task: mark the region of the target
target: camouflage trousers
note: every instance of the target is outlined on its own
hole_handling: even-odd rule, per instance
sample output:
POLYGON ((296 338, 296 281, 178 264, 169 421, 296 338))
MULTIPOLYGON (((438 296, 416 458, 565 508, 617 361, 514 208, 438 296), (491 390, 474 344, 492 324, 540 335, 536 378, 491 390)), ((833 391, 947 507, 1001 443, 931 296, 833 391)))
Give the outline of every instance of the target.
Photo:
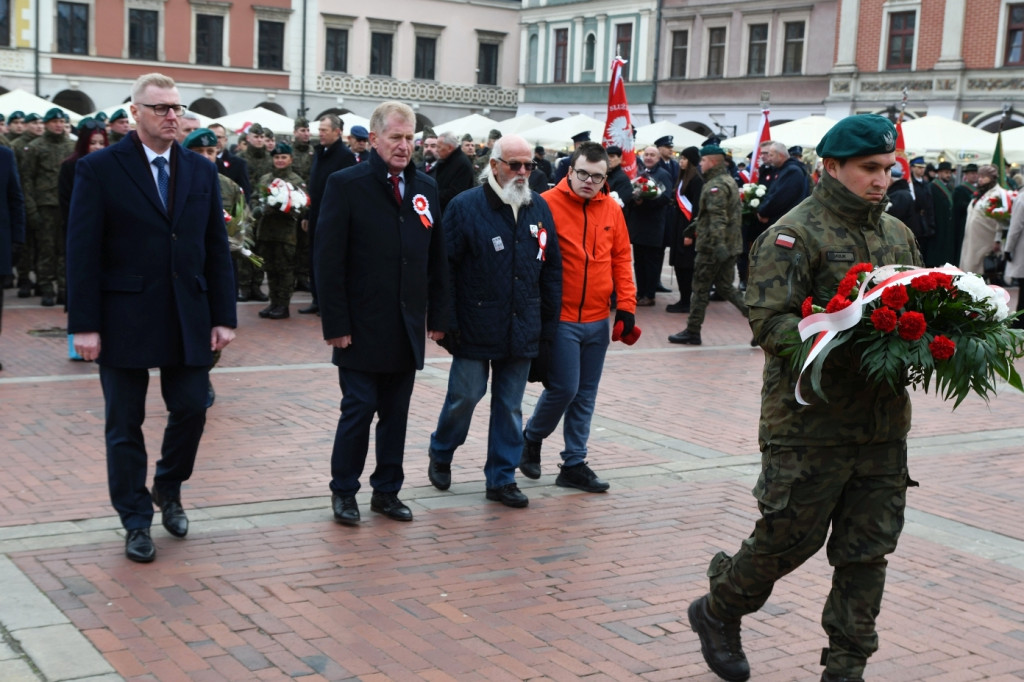
POLYGON ((281 242, 258 241, 256 251, 264 260, 264 269, 267 273, 269 298, 272 306, 288 306, 294 291, 295 280, 294 275, 295 245, 281 242))
POLYGON ((34 226, 36 251, 36 281, 42 296, 55 294, 54 283, 56 283, 56 291, 64 291, 66 287, 65 258, 65 237, 59 207, 42 206, 38 208, 38 218, 34 226))
POLYGON ((310 242, 309 235, 307 231, 302 230, 300 226, 296 226, 296 253, 294 261, 294 269, 296 280, 309 280, 310 253, 310 242))
POLYGON ((748 309, 743 300, 743 296, 733 285, 736 269, 736 257, 732 256, 722 259, 716 259, 711 255, 697 252, 692 279, 692 290, 689 315, 686 328, 690 333, 699 334, 704 321, 709 300, 711 286, 714 285, 716 291, 721 297, 730 302, 747 317, 748 309))
POLYGON ((828 672, 841 676, 861 678, 868 657, 879 648, 875 625, 884 590, 888 554, 894 551, 903 526, 908 478, 906 441, 867 446, 765 446, 762 455, 762 472, 753 491, 762 517, 734 556, 719 552, 709 565, 711 609, 722 618, 733 620, 760 609, 769 597, 776 581, 799 567, 825 544, 828 531, 827 558, 833 568, 832 587, 823 609, 822 624, 830 640, 825 662, 828 672))

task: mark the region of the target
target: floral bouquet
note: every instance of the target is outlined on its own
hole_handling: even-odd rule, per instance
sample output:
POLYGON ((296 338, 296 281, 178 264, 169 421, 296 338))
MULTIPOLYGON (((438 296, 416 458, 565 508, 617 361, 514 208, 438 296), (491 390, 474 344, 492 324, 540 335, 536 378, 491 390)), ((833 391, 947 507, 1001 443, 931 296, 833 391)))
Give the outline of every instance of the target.
POLYGON ((244 199, 244 194, 239 190, 234 203, 230 211, 225 209, 223 213, 224 220, 228 235, 230 250, 239 252, 258 268, 262 268, 264 260, 250 250, 253 244, 251 231, 252 223, 252 216, 244 199))
POLYGON ((740 196, 742 207, 742 213, 745 214, 755 213, 760 205, 762 199, 766 193, 767 189, 765 185, 754 183, 744 183, 740 189, 740 196))
POLYGON ((1002 189, 989 196, 984 205, 984 211, 987 216, 1008 224, 1010 220, 1012 207, 1018 192, 1002 189))
MULTIPOLYGON (((1001 288, 987 285, 981 277, 949 266, 928 269, 897 265, 884 266, 875 271, 871 264, 863 263, 851 267, 825 308, 814 305, 809 297, 804 301, 799 329, 803 343, 796 347, 795 360, 802 374, 810 369, 810 385, 819 398, 826 399, 821 388, 821 369, 829 352, 844 343, 853 343, 859 350, 861 370, 876 384, 887 384, 893 389, 922 385, 926 393, 934 379, 935 391, 945 399, 954 399, 954 410, 972 390, 987 401, 994 389, 997 375, 1022 392, 1022 380, 1013 363, 1024 355, 1024 331, 1010 327, 1017 315, 1008 311, 1009 294, 1001 288)), ((800 379, 795 390, 798 403, 808 404, 800 394, 800 379)))
POLYGON ((259 188, 259 204, 264 210, 271 209, 284 213, 295 215, 307 208, 310 202, 308 195, 301 189, 280 178, 275 178, 270 184, 259 188))
POLYGON ((641 175, 632 180, 633 194, 633 200, 657 199, 664 191, 664 188, 649 176, 641 175))

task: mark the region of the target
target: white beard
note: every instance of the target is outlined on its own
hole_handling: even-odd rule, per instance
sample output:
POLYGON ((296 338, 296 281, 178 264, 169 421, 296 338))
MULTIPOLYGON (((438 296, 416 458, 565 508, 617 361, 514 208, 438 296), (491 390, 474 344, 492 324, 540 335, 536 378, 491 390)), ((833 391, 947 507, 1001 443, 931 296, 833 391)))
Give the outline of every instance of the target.
POLYGON ((512 179, 506 186, 501 189, 500 198, 507 204, 517 209, 522 206, 531 204, 532 200, 532 195, 528 185, 524 182, 521 184, 512 179))

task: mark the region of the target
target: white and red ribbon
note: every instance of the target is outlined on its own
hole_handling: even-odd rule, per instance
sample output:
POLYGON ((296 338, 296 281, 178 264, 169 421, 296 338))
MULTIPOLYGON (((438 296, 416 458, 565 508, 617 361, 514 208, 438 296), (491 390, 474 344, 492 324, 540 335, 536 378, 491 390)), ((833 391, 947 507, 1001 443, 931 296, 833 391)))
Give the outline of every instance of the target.
POLYGON ((688 221, 692 220, 692 204, 688 197, 683 194, 682 187, 682 183, 678 183, 676 191, 676 197, 677 203, 681 211, 688 221))
POLYGON ((541 226, 538 230, 537 237, 539 248, 537 259, 543 261, 546 259, 546 254, 545 256, 548 235, 547 234, 547 230, 541 226))
POLYGON ((425 228, 431 228, 433 222, 427 198, 421 194, 416 194, 413 198, 413 207, 415 211, 420 217, 420 219, 425 228))

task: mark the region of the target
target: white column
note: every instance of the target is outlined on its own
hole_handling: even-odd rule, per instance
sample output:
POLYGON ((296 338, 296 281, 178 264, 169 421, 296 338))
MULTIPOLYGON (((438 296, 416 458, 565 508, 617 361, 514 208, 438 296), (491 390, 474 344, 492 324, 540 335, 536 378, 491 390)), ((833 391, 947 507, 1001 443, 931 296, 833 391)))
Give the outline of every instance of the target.
POLYGON ((946 0, 943 25, 941 50, 939 59, 934 66, 936 70, 957 70, 965 68, 962 56, 962 44, 966 5, 966 0, 946 0))
POLYGON ((518 80, 520 84, 525 84, 530 82, 528 71, 530 57, 528 49, 528 30, 529 26, 525 24, 520 24, 520 59, 518 80))
POLYGON ((856 53, 860 0, 841 0, 840 19, 838 30, 838 41, 836 59, 833 72, 838 73, 849 73, 857 70, 856 61, 856 53))
POLYGON ((597 17, 597 25, 595 55, 595 78, 596 82, 608 82, 610 79, 609 67, 611 59, 614 55, 614 45, 608 44, 607 33, 608 16, 600 13, 597 17))
POLYGON ((551 76, 549 68, 550 60, 547 50, 548 38, 548 25, 546 21, 541 21, 537 23, 538 31, 538 39, 537 70, 535 77, 535 83, 548 83, 551 76))
POLYGON ((583 23, 583 17, 574 17, 571 30, 570 41, 572 48, 572 76, 570 82, 577 83, 581 81, 582 73, 582 66, 584 46, 583 23))
MULTIPOLYGON (((650 64, 653 57, 653 50, 644 50, 634 50, 635 56, 634 68, 630 70, 633 75, 631 81, 640 82, 650 79, 650 64)), ((642 9, 639 13, 639 19, 637 27, 638 41, 634 45, 654 45, 654 40, 650 36, 652 25, 650 9, 642 9)))

